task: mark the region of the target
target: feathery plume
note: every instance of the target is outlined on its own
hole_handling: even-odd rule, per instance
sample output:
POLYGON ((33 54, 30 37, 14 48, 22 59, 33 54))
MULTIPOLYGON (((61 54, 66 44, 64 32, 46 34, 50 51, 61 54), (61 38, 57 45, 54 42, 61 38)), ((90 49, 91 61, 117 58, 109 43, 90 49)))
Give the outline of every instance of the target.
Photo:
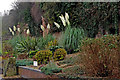
POLYGON ((47 28, 50 29, 50 24, 48 22, 47 28))
POLYGON ((28 28, 26 33, 27 33, 29 36, 30 32, 28 28))
POLYGON ((16 27, 14 26, 13 25, 13 30, 16 31, 16 27))
POLYGON ((9 26, 9 31, 12 32, 12 30, 9 26))
POLYGON ((17 28, 17 31, 20 32, 20 28, 17 28))
POLYGON ((60 16, 59 16, 64 26, 66 26, 66 22, 64 16, 62 15, 60 16))
POLYGON ((44 31, 44 26, 42 24, 41 27, 42 31, 44 31))
POLYGON ((54 23, 58 29, 59 27, 60 29, 60 25, 58 23, 54 22, 54 23))

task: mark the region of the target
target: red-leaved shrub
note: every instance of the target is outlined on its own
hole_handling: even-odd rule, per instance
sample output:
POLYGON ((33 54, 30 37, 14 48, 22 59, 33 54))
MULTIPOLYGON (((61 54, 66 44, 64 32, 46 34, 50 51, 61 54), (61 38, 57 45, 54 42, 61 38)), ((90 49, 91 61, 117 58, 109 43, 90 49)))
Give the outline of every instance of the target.
POLYGON ((85 67, 86 73, 91 76, 106 77, 113 77, 113 76, 117 78, 119 77, 120 73, 120 34, 119 36, 113 35, 106 35, 101 38, 95 39, 93 39, 89 38, 84 40, 83 41, 81 48, 82 51, 81 51, 83 55, 83 58, 82 59, 84 63, 83 63, 85 67))

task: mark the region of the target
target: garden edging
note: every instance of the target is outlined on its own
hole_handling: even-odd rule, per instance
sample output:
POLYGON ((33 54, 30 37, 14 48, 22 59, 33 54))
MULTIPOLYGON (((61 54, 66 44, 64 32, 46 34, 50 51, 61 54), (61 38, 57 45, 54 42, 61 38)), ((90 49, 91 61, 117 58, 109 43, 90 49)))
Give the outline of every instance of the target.
POLYGON ((53 75, 52 76, 48 75, 45 74, 40 71, 42 70, 39 70, 31 68, 24 66, 19 66, 18 68, 18 72, 21 77, 26 78, 59 78, 57 76, 53 75))

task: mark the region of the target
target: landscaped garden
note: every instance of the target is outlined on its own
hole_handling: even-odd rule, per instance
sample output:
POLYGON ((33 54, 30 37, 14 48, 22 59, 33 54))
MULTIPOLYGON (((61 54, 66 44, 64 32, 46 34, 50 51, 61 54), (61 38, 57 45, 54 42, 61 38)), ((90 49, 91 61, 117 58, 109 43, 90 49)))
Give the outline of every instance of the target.
MULTIPOLYGON (((117 14, 118 10, 118 3, 109 3, 111 2, 105 3, 91 3, 82 2, 84 3, 79 2, 75 3, 74 2, 68 3, 44 3, 41 2, 37 3, 17 3, 18 5, 18 11, 22 9, 24 11, 22 12, 18 12, 22 14, 18 14, 23 18, 16 19, 16 16, 15 19, 20 21, 10 27, 8 27, 8 31, 10 38, 3 41, 2 55, 3 65, 3 76, 6 77, 10 76, 8 77, 19 75, 20 77, 22 72, 22 78, 24 73, 28 74, 27 73, 27 71, 23 70, 23 66, 26 70, 34 69, 38 72, 39 71, 48 76, 52 78, 54 76, 56 77, 54 78, 65 79, 86 79, 90 80, 97 79, 120 79, 120 36, 119 31, 120 33, 120 28, 118 25, 120 14, 117 14), (20 5, 21 5, 27 9, 25 9, 21 8, 20 5), (24 19, 23 21, 21 20, 24 19)), ((8 15, 11 16, 16 12, 16 8, 15 10, 11 11, 11 14, 8 15)), ((34 76, 34 73, 30 73, 33 74, 34 76)))

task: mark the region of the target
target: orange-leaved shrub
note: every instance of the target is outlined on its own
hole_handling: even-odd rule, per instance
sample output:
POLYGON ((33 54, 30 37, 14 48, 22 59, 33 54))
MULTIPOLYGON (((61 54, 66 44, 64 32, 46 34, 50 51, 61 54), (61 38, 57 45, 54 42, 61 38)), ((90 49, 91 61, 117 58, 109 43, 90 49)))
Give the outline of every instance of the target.
POLYGON ((115 35, 106 35, 101 38, 95 39, 90 38, 83 40, 81 48, 81 51, 83 55, 82 56, 82 60, 85 68, 86 74, 91 75, 89 76, 105 77, 114 77, 118 78, 120 74, 120 34, 119 36, 115 35))

